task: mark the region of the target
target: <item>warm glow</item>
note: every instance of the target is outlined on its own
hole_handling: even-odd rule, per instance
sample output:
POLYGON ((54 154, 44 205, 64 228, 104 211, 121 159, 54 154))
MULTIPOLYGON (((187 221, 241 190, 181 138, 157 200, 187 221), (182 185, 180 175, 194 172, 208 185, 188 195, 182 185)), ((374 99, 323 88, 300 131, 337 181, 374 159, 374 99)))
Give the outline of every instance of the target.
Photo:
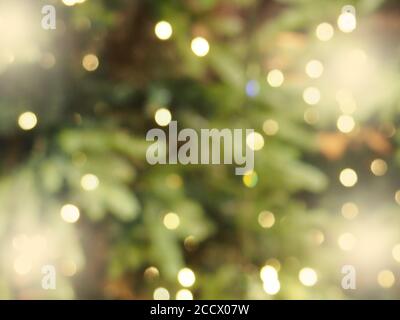
POLYGON ((269 72, 267 76, 267 81, 271 87, 280 87, 283 83, 284 81, 284 77, 283 73, 279 70, 278 69, 274 69, 269 72))
POLYGON ((371 164, 370 168, 372 173, 377 176, 383 176, 387 171, 387 165, 385 161, 381 159, 376 159, 372 161, 371 164))
POLYGON ((29 255, 22 255, 18 257, 17 257, 14 262, 14 269, 17 274, 21 275, 25 275, 29 273, 31 271, 32 267, 32 261, 29 255))
POLYGON ((168 300, 170 299, 170 295, 167 289, 163 288, 164 287, 160 287, 156 289, 155 290, 153 294, 153 299, 156 300, 168 300))
POLYGON ((358 215, 359 211, 357 205, 351 202, 346 202, 348 203, 343 204, 341 211, 342 215, 347 219, 351 220, 355 218, 358 215))
POLYGON ((320 97, 320 92, 317 88, 313 87, 309 87, 305 89, 303 93, 303 97, 304 101, 308 104, 313 105, 317 104, 320 100, 321 96, 320 97))
POLYGON ((170 230, 173 230, 178 228, 180 224, 180 220, 179 216, 175 213, 169 212, 171 213, 167 213, 164 217, 163 222, 166 228, 170 230))
POLYGON ((163 126, 167 126, 170 122, 172 118, 171 112, 167 109, 165 108, 161 108, 157 110, 155 114, 155 120, 158 125, 163 126))
POLYGON ((246 138, 246 143, 249 148, 255 151, 261 150, 263 148, 264 144, 264 139, 262 135, 260 133, 256 132, 251 132, 246 138))
POLYGON ((338 118, 337 123, 337 127, 339 130, 340 131, 344 133, 349 133, 353 130, 355 126, 355 122, 352 116, 348 115, 342 115, 338 118))
POLYGON ((193 52, 196 56, 203 57, 207 55, 210 49, 209 43, 208 42, 205 38, 201 37, 197 37, 193 39, 191 43, 191 48, 193 52))
POLYGON ((266 135, 271 136, 276 135, 279 130, 279 123, 276 121, 272 119, 267 119, 263 124, 263 131, 264 131, 266 135))
POLYGON ((188 268, 184 268, 180 270, 178 274, 178 280, 180 284, 184 287, 190 287, 194 284, 196 279, 195 276, 194 272, 190 269, 188 268))
POLYGON ((63 220, 69 223, 73 223, 77 222, 80 216, 80 214, 79 209, 75 206, 71 204, 65 204, 61 209, 61 216, 63 220))
POLYGON ((325 22, 320 24, 319 24, 316 29, 316 35, 318 39, 322 41, 326 41, 330 40, 333 36, 334 32, 334 30, 331 24, 325 22))
POLYGON ((21 114, 18 119, 18 124, 22 130, 30 130, 34 128, 37 124, 37 119, 36 115, 32 112, 25 112, 21 114))
POLYGON ((265 282, 263 282, 263 288, 266 293, 270 295, 274 295, 278 293, 280 290, 280 283, 278 279, 276 278, 265 282))
POLYGON ((340 235, 338 239, 338 244, 341 249, 345 251, 349 251, 353 249, 356 243, 356 238, 353 234, 349 233, 345 233, 341 235, 340 235))
POLYGON ((311 78, 318 78, 322 75, 324 68, 323 69, 323 64, 318 60, 312 60, 308 62, 305 69, 307 75, 311 78))
POLYGON ((173 32, 171 24, 165 21, 161 21, 157 23, 154 30, 157 37, 158 38, 161 40, 165 40, 169 39, 172 35, 173 32))
POLYGON ((308 124, 312 125, 317 123, 319 119, 319 115, 318 110, 317 110, 313 107, 311 107, 306 110, 305 111, 303 117, 305 122, 308 124))
POLYGON ((337 23, 339 28, 342 32, 349 33, 356 29, 356 19, 355 15, 349 12, 343 12, 339 17, 337 23))
POLYGON ((91 191, 97 189, 97 188, 99 184, 99 180, 96 175, 92 174, 85 174, 81 179, 81 185, 83 189, 87 191, 91 191))
POLYGON ((274 225, 275 221, 275 218, 273 213, 268 211, 262 211, 259 215, 258 217, 258 221, 261 227, 262 226, 264 228, 270 228, 274 225))
POLYGON ((184 289, 182 289, 178 291, 176 295, 176 300, 193 300, 193 295, 190 290, 184 289))
POLYGON ((384 288, 389 288, 393 286, 395 282, 395 278, 393 272, 389 270, 381 270, 383 271, 379 272, 377 279, 379 285, 384 288))
POLYGON ((392 255, 394 259, 398 262, 400 262, 400 244, 396 244, 393 248, 392 251, 392 255))
POLYGON ((351 187, 355 185, 357 182, 358 178, 356 173, 353 169, 347 168, 343 170, 342 170, 339 177, 341 184, 346 187, 351 187))
POLYGON ((306 286, 313 286, 317 283, 318 277, 316 271, 311 268, 304 268, 300 270, 299 275, 299 279, 302 284, 306 286))
POLYGON ((88 54, 86 55, 85 55, 82 61, 82 65, 84 68, 86 70, 90 72, 94 71, 98 68, 99 64, 99 60, 97 56, 93 54, 88 54))

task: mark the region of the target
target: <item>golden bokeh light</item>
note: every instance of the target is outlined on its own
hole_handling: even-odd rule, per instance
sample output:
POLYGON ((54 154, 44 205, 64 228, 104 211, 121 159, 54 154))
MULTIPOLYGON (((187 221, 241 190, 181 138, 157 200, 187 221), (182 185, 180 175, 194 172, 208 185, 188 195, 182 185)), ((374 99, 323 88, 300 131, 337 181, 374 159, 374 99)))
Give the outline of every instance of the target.
POLYGON ((340 235, 338 239, 338 244, 340 248, 344 251, 348 251, 352 250, 355 246, 357 241, 356 237, 351 233, 345 233, 341 235, 340 235))
POLYGON ((85 70, 91 72, 95 71, 99 66, 99 61, 98 57, 94 54, 88 54, 84 56, 82 61, 82 65, 85 70))
POLYGON ((344 133, 349 133, 353 131, 355 127, 355 122, 352 116, 348 115, 342 115, 338 118, 337 123, 337 127, 339 130, 340 131, 344 133))
POLYGON ((173 31, 172 27, 170 23, 166 21, 160 21, 155 25, 154 32, 158 39, 163 40, 168 40, 172 35, 173 31))
POLYGON ((328 23, 324 22, 324 23, 319 24, 316 29, 316 35, 319 40, 323 41, 327 41, 331 39, 333 37, 334 33, 334 29, 332 25, 328 23))
POLYGON ((246 143, 248 147, 252 150, 257 151, 262 149, 264 145, 264 139, 262 135, 260 133, 256 132, 252 132, 248 134, 246 138, 246 143))
POLYGON ((278 133, 279 129, 279 123, 276 121, 272 119, 268 119, 264 121, 263 126, 263 131, 264 131, 266 135, 271 136, 275 135, 278 133))
POLYGON ((187 289, 182 289, 178 291, 176 295, 176 300, 193 300, 193 295, 191 291, 187 289))
POLYGON ((299 273, 299 279, 301 283, 305 286, 309 286, 309 287, 313 286, 317 283, 318 279, 318 276, 315 270, 311 268, 307 267, 302 269, 301 269, 299 273))
POLYGON ((341 212, 343 216, 344 217, 349 220, 352 220, 356 218, 359 213, 359 210, 356 204, 351 202, 346 202, 348 203, 344 203, 342 207, 341 212))
POLYGON ((157 124, 161 126, 168 126, 168 125, 171 121, 172 117, 171 113, 168 109, 164 108, 159 108, 155 113, 155 114, 154 118, 157 124))
POLYGON ((187 268, 182 268, 178 273, 178 277, 177 275, 178 281, 183 287, 191 287, 195 283, 196 279, 194 272, 191 269, 187 268))
POLYGON ((324 69, 323 64, 318 60, 312 60, 308 62, 305 69, 307 75, 311 78, 317 78, 321 77, 322 74, 324 69))
POLYGON ((315 87, 309 87, 305 89, 303 93, 303 98, 306 103, 310 105, 314 105, 318 103, 320 101, 321 97, 320 91, 315 87))
POLYGON ((36 115, 32 112, 28 111, 21 114, 18 118, 18 124, 21 129, 26 131, 29 130, 33 129, 37 124, 38 121, 36 115))
POLYGON ((284 77, 283 72, 277 69, 274 69, 268 72, 267 79, 268 84, 272 87, 279 87, 283 84, 284 80, 284 77))
POLYGON ((340 30, 345 33, 349 33, 355 30, 356 26, 356 18, 354 14, 349 12, 343 12, 343 14, 342 12, 338 18, 337 23, 337 24, 340 30))
POLYGON ((98 188, 99 184, 99 180, 97 176, 93 174, 86 174, 84 175, 83 175, 80 182, 81 182, 81 186, 84 190, 88 191, 92 191, 98 188))
POLYGON ((395 282, 395 277, 392 271, 388 270, 383 270, 378 273, 377 280, 378 284, 383 288, 389 288, 393 286, 395 282))
POLYGON ((170 212, 164 216, 163 222, 165 227, 170 230, 174 230, 178 228, 180 224, 180 220, 179 216, 176 213, 170 212))
POLYGON ((393 248, 392 251, 392 255, 395 261, 399 262, 400 264, 400 244, 396 244, 393 248))
POLYGON ((64 221, 69 223, 73 223, 77 222, 80 216, 80 212, 78 208, 74 205, 70 204, 67 204, 62 207, 60 212, 61 216, 64 221))
POLYGON ((208 42, 205 38, 201 37, 197 37, 193 39, 191 43, 191 48, 194 54, 199 57, 203 57, 207 55, 210 49, 209 43, 208 42))
POLYGON ((154 300, 168 300, 170 299, 170 295, 168 290, 167 289, 162 287, 159 287, 154 290, 153 297, 154 300))
POLYGON ((384 160, 380 159, 376 159, 372 161, 370 167, 372 173, 376 176, 383 176, 387 172, 388 166, 387 168, 387 164, 384 160))
POLYGON ((343 186, 348 187, 352 187, 357 183, 358 179, 357 174, 354 170, 350 168, 345 168, 347 169, 343 169, 340 174, 339 179, 343 186))
POLYGON ((275 223, 275 218, 273 213, 269 211, 262 211, 258 216, 258 222, 262 228, 271 228, 275 223))

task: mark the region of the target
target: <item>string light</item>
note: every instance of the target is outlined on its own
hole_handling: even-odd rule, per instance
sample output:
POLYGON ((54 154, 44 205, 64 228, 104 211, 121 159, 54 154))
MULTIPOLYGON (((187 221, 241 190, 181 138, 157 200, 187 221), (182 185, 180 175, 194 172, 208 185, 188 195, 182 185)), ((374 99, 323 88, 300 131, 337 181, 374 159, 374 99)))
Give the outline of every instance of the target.
POLYGON ((353 169, 349 168, 345 168, 347 169, 343 169, 340 174, 339 179, 343 186, 348 187, 353 187, 357 182, 358 178, 356 173, 353 169))
POLYGON ((321 96, 320 97, 320 92, 317 88, 313 87, 309 87, 305 89, 303 93, 303 97, 304 101, 308 104, 313 105, 317 104, 320 100, 321 96))
POLYGON ((355 204, 351 202, 346 202, 348 203, 343 204, 341 211, 342 214, 346 219, 351 220, 355 218, 359 214, 359 210, 356 204, 355 204))
POLYGON ((258 219, 258 221, 261 227, 266 228, 270 228, 274 225, 275 221, 275 218, 273 213, 268 211, 263 211, 259 214, 258 219))
POLYGON ((302 269, 301 269, 299 273, 299 279, 302 284, 309 287, 313 286, 317 283, 318 279, 318 277, 316 272, 314 269, 307 267, 302 269))
POLYGON ((170 122, 172 118, 171 112, 167 109, 165 108, 161 108, 157 110, 154 117, 157 124, 161 126, 167 126, 170 122))
POLYGON ((179 216, 175 213, 171 212, 165 215, 163 221, 165 227, 170 230, 174 230, 178 228, 180 224, 180 220, 179 216))
POLYGON ((85 174, 81 179, 81 185, 83 189, 87 191, 91 191, 97 189, 97 188, 99 184, 99 180, 97 176, 93 174, 85 174))
POLYGON ((193 300, 193 294, 187 289, 182 289, 178 291, 176 295, 176 300, 193 300))
POLYGON ((154 289, 153 298, 155 300, 169 300, 170 298, 170 296, 169 291, 165 288, 161 287, 154 289))
POLYGON ((28 111, 21 114, 18 118, 18 124, 22 130, 26 130, 25 131, 33 129, 37 124, 38 121, 36 115, 32 112, 28 111))
POLYGON ((65 204, 61 209, 61 216, 63 220, 69 223, 73 223, 77 222, 80 216, 80 213, 78 208, 74 205, 70 204, 65 204))
POLYGON ((193 39, 191 43, 191 48, 194 54, 199 57, 203 57, 207 55, 210 49, 209 43, 208 42, 205 38, 201 37, 197 37, 193 39))
POLYGON ((323 41, 327 41, 331 39, 333 37, 334 33, 334 29, 331 24, 325 22, 320 24, 319 24, 316 29, 316 35, 319 40, 323 41))
POLYGON ((387 171, 387 165, 385 161, 381 159, 376 159, 372 161, 371 164, 370 168, 372 173, 376 176, 383 176, 387 171))
POLYGON ((283 72, 277 69, 274 69, 270 71, 267 76, 267 80, 268 84, 272 87, 279 87, 283 84, 284 80, 284 77, 283 72))
POLYGON ((322 63, 318 60, 312 60, 308 62, 305 69, 307 75, 311 78, 318 78, 322 75, 324 68, 322 63))
POLYGON ((338 118, 337 123, 337 127, 339 130, 340 131, 344 133, 349 133, 354 130, 355 126, 355 122, 352 116, 348 115, 342 115, 338 118))
POLYGON ((94 54, 88 54, 84 56, 82 61, 82 65, 86 71, 92 72, 96 70, 99 66, 99 61, 98 57, 94 54))
POLYGON ((172 27, 170 23, 166 21, 159 21, 155 26, 155 27, 154 31, 158 39, 163 40, 168 40, 172 35, 173 31, 172 27))
POLYGON ((393 272, 389 270, 383 270, 378 273, 377 280, 379 285, 384 288, 389 288, 393 286, 395 281, 395 278, 393 272))
POLYGON ((264 139, 262 135, 260 133, 256 132, 252 132, 246 136, 246 143, 251 150, 257 151, 262 149, 264 145, 264 139))
POLYGON ((353 234, 349 233, 345 233, 341 235, 340 235, 338 239, 338 244, 341 249, 345 251, 349 251, 353 249, 356 243, 356 238, 353 234))
POLYGON ((191 269, 187 268, 182 268, 178 273, 178 280, 180 284, 184 287, 190 287, 194 284, 196 279, 195 276, 194 272, 191 269))

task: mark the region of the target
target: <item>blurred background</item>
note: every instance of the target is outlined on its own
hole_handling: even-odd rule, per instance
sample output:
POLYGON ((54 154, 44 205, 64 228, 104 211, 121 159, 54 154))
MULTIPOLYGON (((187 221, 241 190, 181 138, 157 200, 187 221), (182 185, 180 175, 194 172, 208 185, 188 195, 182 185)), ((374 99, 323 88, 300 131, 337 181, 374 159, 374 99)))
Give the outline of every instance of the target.
POLYGON ((332 1, 324 0, 171 0, 167 1, 123 0, 54 0, 40 1, 2 0, 0 7, 0 128, 0 299, 369 299, 398 298, 400 291, 400 195, 398 114, 400 109, 399 59, 400 53, 400 2, 395 0, 332 1), (171 120, 177 120, 180 128, 255 128, 255 169, 242 177, 234 175, 234 165, 149 165, 146 160, 146 132, 152 128, 165 128, 171 120), (57 24, 55 31, 41 29, 41 7, 47 4, 56 6, 57 24), (43 290, 41 266, 54 265, 57 277, 56 290, 43 290), (343 265, 355 267, 356 290, 345 290, 341 286, 343 265))

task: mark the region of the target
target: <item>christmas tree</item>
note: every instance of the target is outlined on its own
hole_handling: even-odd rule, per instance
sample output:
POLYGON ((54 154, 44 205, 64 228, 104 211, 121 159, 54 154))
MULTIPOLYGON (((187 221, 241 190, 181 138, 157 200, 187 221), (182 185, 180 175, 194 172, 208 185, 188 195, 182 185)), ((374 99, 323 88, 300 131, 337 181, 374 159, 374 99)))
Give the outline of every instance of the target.
POLYGON ((157 1, 101 0, 19 1, 4 0, 0 7, 1 138, 2 148, 0 187, 0 299, 86 298, 111 299, 301 299, 396 298, 400 256, 399 207, 397 111, 400 107, 398 94, 399 2, 378 0, 338 1, 290 0, 219 0, 157 1), (145 136, 153 127, 166 131, 171 121, 177 121, 179 129, 250 128, 256 166, 242 176, 235 174, 234 164, 150 164, 145 157, 150 143, 145 136), (55 29, 42 27, 51 11, 42 11, 45 5, 55 6, 55 29), (54 267, 56 283, 53 289, 42 285, 48 267, 54 267))

